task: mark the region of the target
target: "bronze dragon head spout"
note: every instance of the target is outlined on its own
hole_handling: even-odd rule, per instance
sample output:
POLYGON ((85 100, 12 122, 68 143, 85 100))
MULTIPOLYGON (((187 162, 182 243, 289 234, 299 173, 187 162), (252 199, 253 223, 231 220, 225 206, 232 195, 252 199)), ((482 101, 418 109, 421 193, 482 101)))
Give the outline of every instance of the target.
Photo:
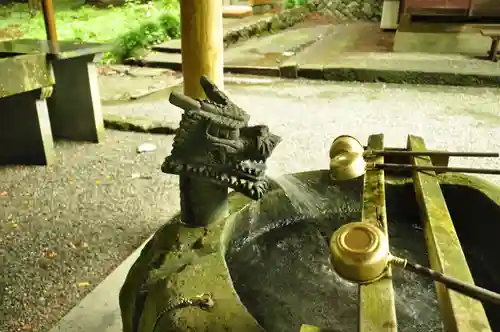
POLYGON ((272 134, 266 125, 248 126, 250 116, 233 102, 207 78, 203 76, 200 81, 207 97, 207 100, 196 100, 178 93, 173 92, 169 99, 172 104, 184 110, 178 131, 174 139, 171 155, 166 158, 161 168, 164 173, 185 175, 209 181, 235 190, 253 199, 258 200, 265 194, 269 187, 269 180, 265 173, 267 160, 281 140, 279 136, 272 134))

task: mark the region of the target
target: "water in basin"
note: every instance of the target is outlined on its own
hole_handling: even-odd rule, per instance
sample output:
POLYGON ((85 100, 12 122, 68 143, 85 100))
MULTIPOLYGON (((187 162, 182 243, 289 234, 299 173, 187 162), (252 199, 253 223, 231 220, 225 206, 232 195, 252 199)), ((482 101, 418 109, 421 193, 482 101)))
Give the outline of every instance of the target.
MULTIPOLYGON (((302 324, 310 324, 341 332, 355 331, 357 327, 358 286, 338 277, 330 264, 328 242, 331 235, 341 224, 360 220, 361 214, 362 179, 357 179, 332 186, 327 185, 326 172, 313 172, 280 178, 279 183, 284 190, 278 189, 267 194, 261 201, 253 203, 236 216, 234 233, 226 255, 227 264, 236 290, 243 303, 265 330, 269 332, 299 331, 302 324)), ((495 234, 500 234, 500 207, 480 192, 471 188, 454 185, 443 185, 443 191, 476 284, 500 292, 500 261, 497 254, 500 250, 495 234)), ((392 254, 429 266, 421 222, 412 184, 386 184, 386 194, 389 233, 392 254)), ((405 271, 394 270, 393 276, 399 331, 443 331, 434 283, 405 271)), ((494 331, 500 328, 500 319, 492 314, 495 307, 484 305, 494 331)))

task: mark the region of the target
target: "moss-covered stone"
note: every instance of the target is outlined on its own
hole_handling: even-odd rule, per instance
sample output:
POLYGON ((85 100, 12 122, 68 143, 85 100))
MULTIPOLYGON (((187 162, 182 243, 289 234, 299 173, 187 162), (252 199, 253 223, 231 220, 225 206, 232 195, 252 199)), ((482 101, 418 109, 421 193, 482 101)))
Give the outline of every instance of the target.
POLYGON ((42 54, 35 54, 31 55, 23 55, 0 59, 0 98, 1 98, 50 86, 55 83, 54 75, 51 66, 47 63, 46 55, 42 54))
MULTIPOLYGON (((213 223, 206 228, 189 228, 180 223, 178 217, 159 229, 143 250, 140 257, 130 270, 120 295, 120 305, 122 313, 124 332, 186 331, 231 331, 254 332, 263 330, 241 302, 233 287, 225 259, 225 255, 230 241, 248 225, 239 216, 251 206, 251 201, 238 194, 232 194, 230 200, 231 215, 228 219, 213 223), (208 311, 196 306, 180 306, 183 299, 191 299, 202 293, 211 293, 215 305, 208 311)), ((484 197, 500 205, 500 188, 479 178, 461 174, 445 174, 438 175, 446 196, 447 190, 456 190, 460 188, 468 188, 468 193, 479 192, 484 197)), ((328 183, 325 171, 314 171, 297 174, 297 178, 325 195, 325 199, 332 202, 333 206, 342 202, 333 203, 342 187, 331 190, 332 186, 328 183)), ((287 215, 290 203, 282 200, 287 198, 279 189, 274 188, 264 199, 268 203, 261 205, 260 213, 267 215, 287 215)), ((394 176, 386 172, 386 182, 389 186, 398 187, 412 183, 411 177, 394 176)), ((344 193, 353 198, 357 197, 356 193, 344 193)), ((449 203, 457 206, 457 202, 449 203)))
MULTIPOLYGON (((179 218, 174 218, 172 222, 159 229, 143 250, 139 258, 132 267, 120 294, 120 304, 124 332, 149 331, 221 331, 237 330, 245 332, 261 331, 260 327, 240 302, 233 288, 224 258, 224 239, 222 235, 226 224, 222 221, 211 225, 207 228, 187 227, 180 222, 179 218), (213 298, 214 306, 211 310, 205 311, 195 306, 175 307, 184 300, 193 298, 202 293, 210 293, 213 298)), ((231 195, 231 212, 235 213, 248 203, 249 199, 239 195, 231 195)))
POLYGON ((150 118, 142 117, 134 116, 136 117, 129 116, 125 117, 123 116, 111 115, 107 114, 109 115, 104 116, 104 122, 105 128, 110 129, 122 131, 127 131, 144 133, 159 134, 164 134, 168 135, 175 134, 176 130, 176 127, 167 125, 156 121, 151 120, 150 118))
POLYGON ((244 41, 252 37, 267 33, 274 32, 290 27, 302 21, 310 14, 310 9, 303 7, 298 7, 293 9, 285 10, 278 14, 270 16, 263 16, 263 18, 255 23, 229 32, 224 37, 224 46, 227 47, 238 42, 244 41))

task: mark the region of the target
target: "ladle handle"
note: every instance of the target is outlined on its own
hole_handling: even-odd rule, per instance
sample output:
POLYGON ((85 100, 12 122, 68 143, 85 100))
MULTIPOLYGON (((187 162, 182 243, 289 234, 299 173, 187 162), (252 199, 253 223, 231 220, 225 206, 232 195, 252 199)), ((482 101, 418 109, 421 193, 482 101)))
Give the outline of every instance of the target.
POLYGON ((372 167, 379 169, 402 170, 432 171, 451 172, 468 173, 485 174, 489 174, 500 175, 500 169, 489 169, 467 168, 458 167, 436 166, 425 166, 405 164, 393 164, 385 163, 383 164, 373 164, 372 167))
POLYGON ((419 275, 426 277, 441 283, 450 289, 462 294, 483 302, 487 302, 500 305, 500 294, 497 293, 472 284, 465 283, 454 278, 445 275, 439 272, 418 264, 406 261, 405 259, 395 258, 391 261, 395 265, 419 275))
POLYGON ((500 153, 494 152, 463 152, 441 151, 415 151, 399 150, 395 151, 391 150, 368 150, 364 151, 366 155, 394 156, 400 156, 398 155, 409 156, 438 156, 461 157, 500 157, 500 153))

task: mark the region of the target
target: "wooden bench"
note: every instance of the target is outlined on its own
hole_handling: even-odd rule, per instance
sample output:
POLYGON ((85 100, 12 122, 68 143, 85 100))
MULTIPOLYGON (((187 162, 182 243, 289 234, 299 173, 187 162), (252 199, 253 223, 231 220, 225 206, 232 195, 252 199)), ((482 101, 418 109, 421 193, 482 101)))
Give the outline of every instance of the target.
POLYGON ((488 54, 488 59, 495 62, 499 60, 499 50, 498 50, 500 42, 500 29, 485 29, 481 30, 481 35, 486 37, 490 37, 492 40, 492 42, 490 50, 488 54))

